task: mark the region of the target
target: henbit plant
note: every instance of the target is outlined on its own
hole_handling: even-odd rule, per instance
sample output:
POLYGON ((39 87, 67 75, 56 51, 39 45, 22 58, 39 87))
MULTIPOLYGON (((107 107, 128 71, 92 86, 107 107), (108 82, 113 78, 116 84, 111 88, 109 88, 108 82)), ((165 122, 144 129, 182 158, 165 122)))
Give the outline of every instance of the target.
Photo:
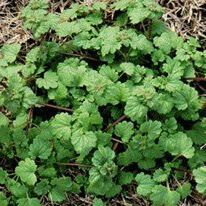
MULTIPOLYGON (((67 198, 67 194, 74 193, 81 195, 90 193, 105 200, 120 193, 127 194, 126 185, 131 184, 137 184, 137 195, 146 197, 155 205, 162 205, 171 206, 176 205, 183 199, 190 195, 195 189, 190 183, 191 178, 185 178, 184 174, 191 177, 193 172, 197 185, 196 189, 205 195, 206 187, 206 170, 204 166, 206 155, 204 147, 206 140, 206 122, 202 109, 206 98, 199 96, 198 92, 202 87, 199 82, 205 74, 206 68, 206 52, 202 51, 198 41, 192 37, 185 41, 166 28, 164 23, 160 19, 163 13, 162 8, 152 0, 120 0, 113 3, 97 2, 89 6, 83 4, 73 3, 70 8, 58 13, 49 13, 47 0, 31 0, 22 13, 25 23, 25 28, 32 30, 34 37, 38 38, 49 33, 64 38, 63 43, 45 41, 41 40, 40 44, 29 51, 23 60, 17 57, 22 45, 16 44, 4 45, 1 49, 2 57, 0 64, 0 77, 3 87, 0 93, 0 104, 3 109, 9 111, 9 116, 0 112, 0 154, 1 158, 0 179, 1 188, 0 197, 1 205, 37 206, 44 203, 45 199, 61 204, 67 198), (79 174, 70 174, 67 166, 79 166, 79 174), (50 107, 47 111, 45 107, 50 107)), ((94 205, 105 205, 101 199, 94 198, 94 205)))

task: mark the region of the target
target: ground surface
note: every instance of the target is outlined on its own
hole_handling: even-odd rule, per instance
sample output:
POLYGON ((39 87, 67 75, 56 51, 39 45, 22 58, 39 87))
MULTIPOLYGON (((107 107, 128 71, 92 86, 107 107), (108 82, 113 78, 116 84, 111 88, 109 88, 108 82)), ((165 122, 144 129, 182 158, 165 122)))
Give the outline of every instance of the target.
MULTIPOLYGON (((165 9, 165 14, 163 17, 169 28, 185 38, 190 35, 195 37, 199 39, 204 47, 206 47, 206 0, 157 0, 165 9)), ((0 46, 4 43, 13 43, 11 42, 27 43, 29 47, 33 41, 28 41, 32 39, 32 35, 27 31, 23 30, 23 23, 20 17, 20 13, 22 8, 28 3, 28 0, 0 0, 0 46)), ((69 7, 70 3, 70 0, 63 0, 59 1, 55 0, 52 0, 51 8, 50 9, 54 11, 63 9, 69 7)), ((88 2, 93 0, 84 0, 84 2, 88 4, 88 2)))
MULTIPOLYGON (((167 24, 169 28, 185 38, 190 35, 194 36, 199 39, 204 47, 206 47, 206 0, 158 0, 159 3, 164 7, 166 12, 163 18, 167 24)), ((20 13, 22 8, 28 3, 28 0, 0 0, 0 47, 5 43, 11 43, 16 42, 25 44, 25 49, 30 48, 36 43, 33 38, 31 32, 23 30, 23 23, 20 17, 20 13)), ((145 199, 140 198, 135 195, 135 190, 136 186, 134 185, 127 189, 129 194, 121 195, 113 200, 108 204, 113 205, 149 205, 149 202, 145 199)), ((92 200, 91 202, 92 197, 88 197, 82 198, 72 195, 74 196, 68 197, 68 202, 62 205, 92 205, 92 200)), ((70 5, 69 0, 60 0, 62 1, 53 0, 53 3, 50 9, 54 11, 59 10, 66 8, 70 5)), ((206 205, 206 203, 198 195, 194 198, 198 205, 206 205)), ((71 168, 71 173, 79 172, 75 168, 71 168)), ((85 3, 88 3, 88 0, 85 0, 85 3)), ((46 200, 45 201, 45 205, 47 205, 46 200)), ((183 202, 181 205, 185 205, 183 202)))

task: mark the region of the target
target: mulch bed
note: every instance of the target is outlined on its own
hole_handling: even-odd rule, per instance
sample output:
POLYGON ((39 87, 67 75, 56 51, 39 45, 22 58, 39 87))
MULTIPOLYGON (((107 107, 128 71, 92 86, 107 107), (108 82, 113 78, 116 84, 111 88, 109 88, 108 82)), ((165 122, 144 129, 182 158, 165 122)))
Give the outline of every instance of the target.
MULTIPOLYGON (((204 48, 206 48, 206 0, 155 0, 165 8, 165 14, 163 15, 163 19, 166 23, 169 28, 177 33, 184 38, 186 38, 189 36, 193 36, 199 39, 204 48)), ((24 6, 28 3, 29 0, 0 0, 0 46, 4 43, 11 43, 16 42, 21 43, 25 43, 32 38, 31 33, 23 29, 23 23, 20 17, 20 12, 24 6)), ((52 0, 51 7, 51 11, 62 10, 70 5, 71 0, 52 0)), ((88 0, 82 0, 81 2, 89 3, 88 0)), ((90 3, 95 0, 89 0, 90 3)), ((81 1, 77 0, 75 1, 81 1)))
MULTIPOLYGON (((203 48, 206 48, 206 0, 157 0, 158 3, 162 5, 165 9, 165 14, 163 15, 163 19, 166 23, 169 28, 177 33, 184 38, 186 38, 189 36, 193 36, 198 39, 199 39, 203 48)), ((32 36, 31 32, 23 30, 23 22, 20 17, 20 13, 23 7, 27 4, 29 0, 0 0, 0 47, 5 43, 20 43, 26 45, 25 48, 30 48, 35 41, 32 36)), ((142 198, 135 195, 135 185, 132 185, 127 188, 128 194, 121 195, 111 200, 108 205, 151 205, 147 200, 142 198)), ((92 205, 92 197, 87 197, 83 198, 75 195, 70 195, 67 201, 61 205, 92 205)), ((53 11, 60 11, 66 8, 70 5, 70 0, 52 0, 51 7, 50 9, 53 11)), ((205 201, 203 197, 199 196, 199 194, 193 194, 193 198, 197 205, 206 205, 205 201)), ((187 203, 189 202, 180 204, 185 206, 194 205, 193 203, 187 203)), ((45 205, 47 205, 47 200, 45 200, 45 205)), ((88 0, 83 1, 88 2, 88 0)))
POLYGON ((206 0, 157 0, 158 3, 162 5, 165 9, 165 13, 163 16, 163 18, 169 28, 177 33, 184 38, 186 38, 189 36, 193 36, 200 40, 201 44, 206 48, 206 0))

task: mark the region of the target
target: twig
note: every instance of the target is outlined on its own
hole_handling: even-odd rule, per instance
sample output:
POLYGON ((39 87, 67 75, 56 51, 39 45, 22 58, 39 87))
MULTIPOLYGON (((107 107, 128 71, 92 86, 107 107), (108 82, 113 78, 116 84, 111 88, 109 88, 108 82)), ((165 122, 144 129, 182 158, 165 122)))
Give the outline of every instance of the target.
POLYGON ((187 173, 191 175, 193 173, 189 170, 184 168, 174 168, 175 171, 178 171, 187 173))
MULTIPOLYGON (((126 118, 128 117, 125 115, 122 116, 111 124, 112 125, 108 125, 106 129, 103 131, 108 131, 110 129, 114 126, 118 124, 120 122, 126 118)), ((126 144, 124 142, 120 140, 115 138, 111 138, 112 140, 116 142, 113 147, 114 152, 118 146, 119 143, 124 144, 126 144)))
POLYGON ((115 142, 123 144, 127 144, 126 143, 120 140, 115 138, 110 138, 115 142))
POLYGON ((114 150, 112 151, 116 151, 117 148, 119 144, 119 142, 115 142, 112 149, 114 150))
POLYGON ((199 81, 206 81, 206 78, 204 77, 193 77, 195 78, 191 77, 187 77, 189 78, 186 78, 186 80, 190 80, 199 81))
POLYGON ((69 166, 82 167, 89 167, 89 168, 93 166, 89 165, 88 165, 77 163, 64 163, 56 162, 55 164, 62 166, 69 166))
POLYGON ((90 57, 81 55, 82 54, 73 54, 61 53, 63 54, 76 57, 79 57, 83 59, 87 59, 92 61, 101 62, 101 60, 90 57))
POLYGON ((30 127, 31 127, 33 115, 33 108, 30 108, 29 110, 27 124, 26 129, 27 133, 30 127))
POLYGON ((56 109, 70 112, 73 112, 74 110, 69 108, 63 107, 58 106, 49 104, 47 103, 38 103, 38 105, 43 106, 44 106, 56 109))
POLYGON ((201 90, 205 92, 206 90, 206 89, 201 86, 202 85, 197 84, 197 85, 201 90))
POLYGON ((114 126, 118 124, 120 122, 126 118, 128 117, 125 115, 122 116, 111 124, 112 125, 108 125, 106 129, 103 131, 108 131, 110 129, 114 126))

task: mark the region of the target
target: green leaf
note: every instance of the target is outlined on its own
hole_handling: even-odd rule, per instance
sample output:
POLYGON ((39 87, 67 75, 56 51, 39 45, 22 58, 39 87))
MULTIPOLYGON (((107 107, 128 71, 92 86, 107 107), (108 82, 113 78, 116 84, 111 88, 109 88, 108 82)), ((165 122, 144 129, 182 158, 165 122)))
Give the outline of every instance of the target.
POLYGON ((134 178, 133 173, 129 172, 127 172, 121 171, 119 175, 118 184, 122 185, 126 185, 131 183, 132 182, 134 178))
POLYGON ((190 195, 191 191, 191 184, 186 182, 187 183, 184 183, 178 187, 176 191, 180 194, 182 199, 183 199, 190 195))
POLYGON ((172 118, 165 120, 165 124, 163 124, 162 128, 164 129, 162 130, 168 131, 170 133, 174 133, 178 126, 177 123, 176 119, 174 117, 170 117, 172 118))
POLYGON ((100 132, 102 131, 98 131, 95 133, 97 137, 97 145, 100 146, 100 145, 105 146, 110 143, 111 138, 112 134, 106 133, 100 132))
POLYGON ((161 19, 162 20, 158 19, 153 19, 151 29, 151 31, 153 35, 158 34, 160 35, 161 34, 167 30, 167 28, 163 20, 161 19))
POLYGON ((98 110, 98 108, 96 104, 85 101, 78 109, 77 108, 73 114, 73 120, 75 120, 82 125, 82 129, 86 131, 91 129, 93 125, 101 125, 103 121, 103 119, 100 114, 98 110))
POLYGON ((206 69, 206 53, 195 38, 184 39, 168 29, 162 19, 163 9, 155 0, 102 0, 92 0, 73 2, 60 11, 51 11, 48 0, 31 0, 21 13, 25 29, 29 29, 35 38, 40 37, 44 34, 45 38, 37 39, 38 45, 23 53, 23 59, 18 54, 21 48, 19 44, 6 44, 1 48, 0 76, 0 158, 4 169, 0 169, 0 184, 3 191, 0 195, 0 205, 6 201, 8 205, 36 205, 44 204, 44 199, 48 199, 48 204, 65 205, 69 196, 77 194, 81 195, 92 193, 90 205, 95 197, 94 204, 104 205, 101 199, 110 205, 111 197, 128 193, 127 189, 134 183, 134 174, 136 175, 137 195, 147 199, 150 204, 158 206, 164 205, 169 206, 181 204, 180 199, 184 199, 195 190, 188 182, 184 182, 184 175, 179 169, 192 169, 197 183, 197 189, 206 195, 205 173, 204 168, 206 156, 206 121, 204 107, 203 82, 195 78, 196 74, 204 76, 206 69), (86 164, 81 168, 82 174, 78 176, 78 169, 70 171, 64 166, 73 163, 86 164), (40 102, 48 102, 57 106, 44 107, 40 107, 40 102), (125 144, 115 144, 115 137, 125 144), (10 163, 14 164, 15 173, 13 175, 10 163), (61 112, 67 108, 72 108, 71 112, 61 112), (125 116, 126 120, 121 121, 121 116, 125 116), (177 179, 176 184, 173 178, 173 174, 177 179), (112 127, 107 130, 108 125, 112 127))
POLYGON ((106 10, 107 4, 107 2, 94 2, 94 4, 92 6, 93 9, 96 10, 102 10, 100 9, 105 10, 106 10))
POLYGON ((28 113, 27 115, 26 111, 23 111, 17 115, 16 118, 13 122, 14 129, 15 128, 25 128, 28 122, 28 113))
POLYGON ((101 48, 101 53, 103 57, 110 53, 113 54, 118 50, 120 50, 121 46, 122 46, 121 43, 118 38, 120 32, 120 28, 116 26, 116 27, 109 26, 107 27, 103 27, 100 32, 99 36, 94 41, 93 39, 94 48, 101 48))
POLYGON ((142 169, 148 170, 149 169, 154 168, 156 164, 154 159, 152 158, 145 158, 147 159, 143 159, 138 162, 139 167, 142 169))
POLYGON ((119 185, 115 185, 117 184, 113 183, 113 186, 107 191, 105 195, 107 197, 105 198, 110 198, 115 196, 119 194, 120 194, 120 193, 122 189, 123 188, 119 185))
POLYGON ((206 190, 206 167, 200 167, 198 168, 193 170, 193 172, 194 178, 197 183, 196 188, 200 193, 205 194, 206 190))
POLYGON ((18 206, 40 206, 41 205, 39 200, 36 198, 22 198, 18 200, 17 199, 18 206))
POLYGON ((85 61, 81 61, 78 59, 76 59, 72 58, 68 59, 58 65, 57 73, 61 82, 66 86, 71 87, 76 87, 74 86, 82 87, 83 85, 83 81, 86 71, 87 67, 87 63, 85 61))
POLYGON ((129 116, 133 121, 138 120, 139 120, 139 118, 146 116, 147 112, 148 112, 148 108, 142 104, 140 102, 138 97, 132 96, 128 99, 128 100, 125 107, 125 114, 129 116))
POLYGON ((104 163, 104 165, 98 167, 99 169, 100 174, 104 176, 108 176, 106 177, 111 178, 115 176, 116 176, 117 172, 117 168, 116 164, 112 161, 107 161, 109 162, 104 163))
POLYGON ((38 101, 38 98, 37 97, 32 90, 28 87, 24 87, 23 106, 25 109, 28 109, 35 105, 38 101))
POLYGON ((4 126, 0 126, 0 135, 1 133, 0 138, 0 143, 2 144, 9 145, 9 144, 11 141, 10 131, 9 127, 4 126))
POLYGON ((77 131, 73 133, 71 137, 71 141, 74 147, 75 151, 79 154, 83 156, 86 156, 91 150, 93 148, 96 146, 97 139, 96 134, 90 131, 83 133, 83 131, 81 130, 77 130, 77 131))
POLYGON ((128 22, 128 17, 126 13, 124 13, 120 14, 117 18, 117 21, 116 22, 117 26, 125 26, 128 22))
POLYGON ((139 150, 135 149, 132 149, 130 146, 126 151, 119 154, 118 159, 118 164, 121 165, 127 166, 134 162, 138 162, 142 159, 142 155, 139 150))
MULTIPOLYGON (((103 19, 103 17, 101 13, 97 13, 95 14, 91 14, 87 16, 86 20, 88 20, 91 24, 92 25, 98 25, 102 23, 103 21, 102 17, 103 19)), ((99 2, 102 3, 104 2, 99 2)))
POLYGON ((24 66, 22 70, 22 73, 24 77, 28 77, 34 74, 37 68, 36 67, 34 64, 28 64, 24 65, 24 66))
POLYGON ((40 47, 38 46, 34 48, 33 48, 27 53, 26 58, 27 63, 32 63, 37 62, 40 57, 39 54, 40 56, 40 47))
POLYGON ((152 195, 151 193, 150 197, 153 202, 153 205, 156 206, 165 206, 163 205, 172 206, 176 206, 180 200, 180 195, 179 193, 175 191, 171 191, 169 187, 165 187, 161 185, 156 185, 152 190, 152 195))
POLYGON ((128 15, 130 19, 132 24, 137 24, 141 22, 145 19, 150 15, 150 11, 149 10, 139 6, 137 6, 128 10, 128 15))
POLYGON ((51 187, 50 188, 49 181, 46 179, 42 179, 41 182, 37 183, 34 189, 35 193, 39 195, 43 195, 47 194, 51 187))
POLYGON ((99 198, 95 198, 93 201, 93 206, 105 206, 104 202, 99 198))
POLYGON ((54 167, 50 167, 46 168, 42 166, 38 168, 38 172, 41 177, 54 178, 55 177, 57 172, 56 171, 54 167))
POLYGON ((116 135, 122 139, 122 141, 127 142, 129 142, 130 138, 131 139, 134 132, 134 128, 133 128, 134 126, 132 122, 128 122, 124 121, 120 123, 115 127, 115 135, 116 135))
POLYGON ((148 122, 144 122, 142 125, 141 123, 140 130, 142 133, 147 135, 150 140, 155 140, 160 134, 162 130, 161 127, 161 122, 157 121, 155 121, 149 120, 148 122))
POLYGON ((174 106, 174 104, 172 96, 170 94, 162 93, 164 94, 160 93, 155 97, 157 98, 154 98, 153 103, 154 105, 150 108, 152 108, 160 114, 165 114, 170 113, 172 109, 174 106))
POLYGON ((146 36, 142 34, 141 34, 137 36, 135 43, 133 42, 131 42, 131 46, 133 49, 137 49, 141 51, 145 54, 151 54, 151 53, 154 49, 152 44, 151 42, 147 40, 146 36))
POLYGON ((76 6, 72 6, 71 4, 71 8, 67 9, 64 9, 61 14, 60 17, 60 19, 65 19, 66 20, 71 19, 75 19, 78 15, 77 10, 78 12, 78 7, 76 6))
POLYGON ((8 126, 9 122, 9 120, 1 111, 0 113, 0 126, 8 126))
POLYGON ((25 161, 20 161, 18 165, 15 169, 15 173, 20 177, 22 181, 27 183, 29 185, 34 185, 36 183, 37 179, 36 174, 35 176, 35 172, 37 168, 37 167, 34 161, 29 159, 30 158, 26 158, 25 161))
POLYGON ((115 105, 116 105, 121 102, 126 102, 128 100, 129 94, 129 88, 127 88, 125 84, 122 84, 119 82, 115 84, 113 84, 107 88, 105 96, 106 96, 107 102, 112 104, 115 105))
POLYGON ((0 192, 0 198, 1 206, 8 206, 8 203, 7 199, 3 193, 4 192, 0 192))
POLYGON ((2 54, 5 61, 9 63, 13 63, 16 59, 19 52, 21 48, 21 45, 17 43, 12 43, 14 44, 5 44, 1 49, 2 54))
MULTIPOLYGON (((113 68, 109 66, 104 65, 100 67, 99 74, 100 74, 108 78, 113 82, 117 82, 118 78, 119 78, 118 75, 117 71, 113 68)), ((121 83, 120 85, 122 85, 121 83)))
POLYGON ((183 156, 187 158, 192 158, 194 156, 194 152, 195 150, 193 146, 192 147, 193 143, 192 140, 185 134, 181 132, 178 132, 178 133, 171 135, 162 140, 161 144, 162 144, 166 151, 168 151, 173 155, 183 156))
POLYGON ((176 106, 179 110, 184 110, 188 108, 188 107, 192 107, 194 111, 195 109, 196 111, 200 109, 200 102, 199 100, 197 91, 193 88, 188 85, 183 84, 182 87, 177 88, 177 89, 173 94, 173 99, 176 106))
POLYGON ((145 196, 147 196, 151 194, 152 190, 153 189, 155 185, 155 181, 153 179, 152 180, 150 175, 146 175, 142 172, 138 174, 137 175, 135 178, 136 182, 137 180, 138 185, 137 190, 137 194, 145 196))
POLYGON ((53 188, 55 189, 52 189, 49 196, 51 201, 59 202, 63 202, 61 201, 65 200, 66 196, 65 193, 64 193, 60 190, 57 188, 53 188))
MULTIPOLYGON (((88 188, 88 192, 92 192, 98 195, 104 195, 109 191, 114 188, 114 189, 118 189, 114 187, 116 186, 112 181, 112 179, 107 177, 108 176, 103 176, 99 173, 98 169, 94 167, 89 172, 89 183, 90 183, 88 188)), ((116 191, 114 190, 113 192, 115 193, 116 191)), ((112 192, 113 191, 109 192, 112 193, 112 192)))
POLYGON ((69 191, 72 185, 72 182, 70 177, 61 177, 59 178, 55 178, 51 181, 51 185, 58 187, 60 190, 65 191, 69 191))
POLYGON ((49 99, 55 100, 57 102, 59 100, 65 99, 68 98, 69 95, 68 90, 65 85, 60 82, 59 83, 58 87, 54 89, 50 89, 48 92, 48 95, 49 99))
POLYGON ((206 143, 206 132, 205 134, 206 128, 205 119, 202 120, 204 121, 198 122, 193 126, 191 130, 187 131, 187 135, 191 138, 194 143, 198 145, 202 145, 206 143))
POLYGON ((58 77, 55 72, 49 71, 48 71, 44 73, 44 78, 38 78, 36 81, 37 84, 39 88, 43 88, 42 87, 46 89, 53 88, 57 88, 58 86, 58 77))
POLYGON ((52 132, 57 138, 67 140, 71 138, 71 116, 67 113, 59 113, 61 114, 57 114, 53 120, 52 119, 51 123, 52 132))
POLYGON ((0 167, 0 184, 5 184, 5 182, 8 176, 7 172, 5 171, 0 167))
POLYGON ((53 187, 50 193, 50 199, 53 201, 62 202, 66 197, 66 192, 67 192, 71 189, 72 185, 72 182, 70 177, 62 177, 60 178, 56 178, 51 181, 51 185, 53 185, 53 187))
POLYGON ((19 198, 23 198, 26 197, 27 192, 28 194, 28 189, 25 185, 19 184, 21 183, 14 181, 16 180, 10 179, 9 179, 7 183, 8 183, 8 188, 11 193, 15 196, 19 198))
POLYGON ((33 142, 30 146, 30 150, 29 154, 32 159, 34 159, 38 157, 41 159, 48 159, 48 158, 51 154, 52 149, 48 142, 39 138, 35 138, 33 142))
POLYGON ((160 167, 160 169, 155 170, 153 177, 153 179, 157 182, 165 182, 167 180, 169 175, 167 171, 163 171, 160 167))
POLYGON ((121 63, 120 66, 121 70, 127 74, 131 76, 134 72, 135 71, 135 67, 134 64, 127 62, 123 63, 121 63))
POLYGON ((120 0, 118 1, 114 3, 113 3, 112 7, 116 8, 114 9, 117 10, 123 10, 127 8, 129 6, 134 5, 131 3, 135 2, 132 0, 120 0))
POLYGON ((194 169, 205 165, 206 153, 206 151, 204 150, 198 149, 196 148, 195 154, 191 159, 190 158, 188 162, 191 169, 194 169))
POLYGON ((115 158, 115 154, 113 150, 109 147, 107 147, 99 146, 97 151, 95 151, 92 159, 92 164, 93 162, 94 166, 101 166, 105 164, 105 163, 110 161, 114 159, 115 158))
POLYGON ((177 49, 177 48, 181 48, 183 44, 183 42, 182 38, 178 37, 174 32, 168 31, 170 32, 166 32, 162 33, 160 37, 156 37, 154 38, 154 42, 155 46, 159 47, 165 54, 169 54, 172 48, 177 49))

